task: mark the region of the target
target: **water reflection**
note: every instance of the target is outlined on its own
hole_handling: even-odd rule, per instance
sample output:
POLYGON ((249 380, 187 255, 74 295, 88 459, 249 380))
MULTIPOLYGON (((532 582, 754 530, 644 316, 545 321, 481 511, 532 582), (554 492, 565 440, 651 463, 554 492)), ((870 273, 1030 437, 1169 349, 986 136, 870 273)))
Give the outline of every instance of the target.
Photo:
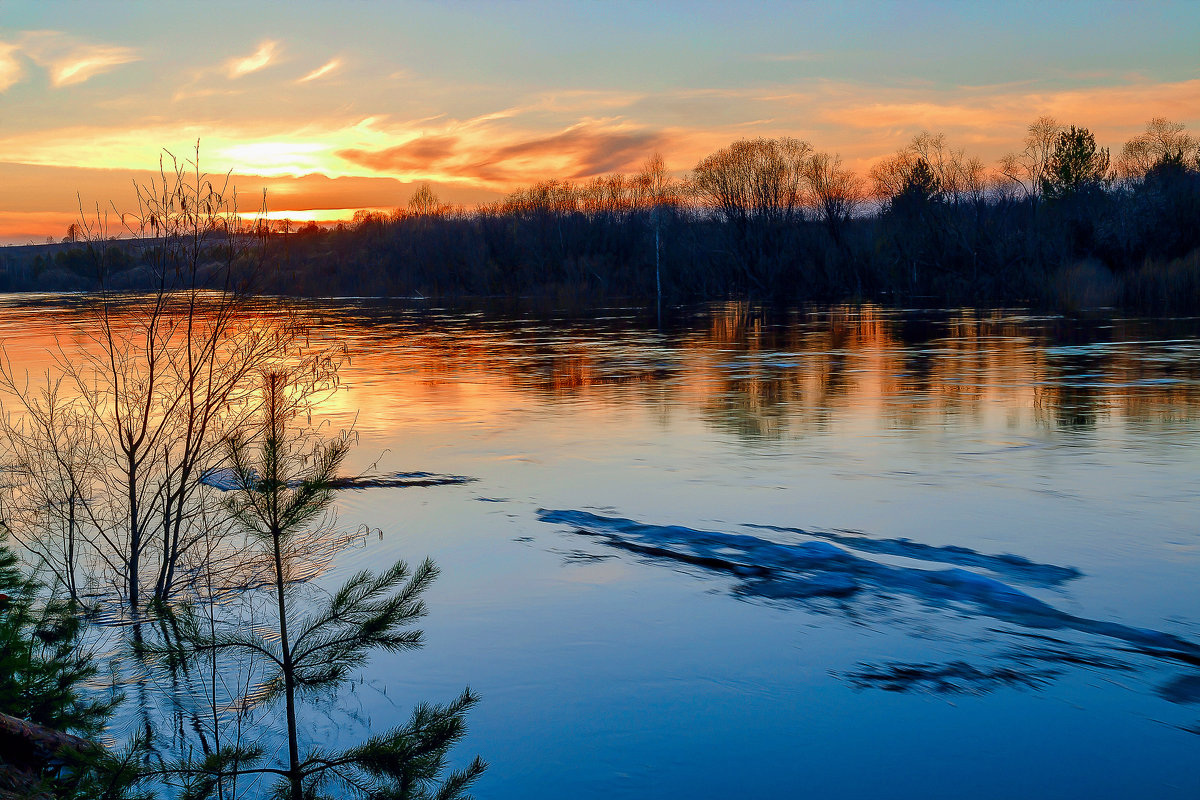
MULTIPOLYGON (((264 300, 252 324, 265 325, 296 308, 310 321, 312 343, 345 342, 351 354, 340 391, 324 409, 332 431, 355 423, 366 459, 351 472, 470 475, 478 481, 440 487, 342 492, 338 509, 348 523, 385 529, 361 547, 340 552, 331 570, 350 571, 398 556, 433 555, 445 571, 431 604, 429 662, 382 660, 368 680, 417 700, 469 681, 484 695, 470 748, 498 764, 479 794, 496 797, 549 796, 555 786, 577 796, 608 796, 616 771, 635 775, 623 797, 711 793, 710 774, 737 775, 741 794, 780 794, 837 772, 826 792, 878 797, 894 788, 884 770, 845 769, 864 752, 895 763, 945 752, 944 764, 967 764, 984 747, 1015 767, 979 791, 989 798, 1030 792, 1020 777, 1048 773, 1036 755, 1049 752, 1102 797, 1145 784, 1151 770, 1164 797, 1194 795, 1195 773, 1184 766, 1195 739, 1177 730, 1195 721, 1195 654, 1134 641, 1142 628, 1195 642, 1196 481, 1200 438, 1200 319, 1072 319, 1003 310, 897 311, 868 306, 774 310, 737 302, 675 311, 661 331, 644 311, 617 308, 578 314, 512 307, 439 308, 374 301, 333 301, 278 307, 264 300), (880 569, 858 589, 826 583, 823 595, 795 601, 766 598, 762 580, 704 576, 706 569, 602 546, 537 520, 537 508, 575 509, 696 530, 735 531, 772 539, 794 526, 892 568, 933 553, 968 571, 987 571, 1070 617, 1052 629, 979 613, 976 603, 939 603, 882 582, 900 573, 880 569), (1095 778, 1097 746, 1140 753, 1095 778), (957 693, 979 696, 953 707, 908 697, 957 693), (1023 584, 1007 566, 1062 567, 1023 584), (728 584, 756 586, 761 594, 724 592, 728 584), (977 558, 1019 553, 1029 564, 977 558), (1080 630, 1080 619, 1120 627, 1080 630), (728 730, 750 731, 730 747, 728 730)), ((47 346, 85 347, 83 300, 24 300, 0 311, 0 334, 20 367, 41 370, 47 346)), ((950 796, 974 776, 961 773, 929 784, 929 796, 950 796)), ((373 699, 365 704, 380 720, 393 712, 373 699)))
MULTIPOLYGON (((486 407, 489 393, 514 389, 543 399, 604 404, 663 404, 696 410, 714 427, 752 443, 822 431, 846 414, 866 415, 895 430, 911 430, 934 419, 977 419, 997 407, 1030 414, 1047 429, 1086 434, 1104 420, 1128 423, 1191 422, 1200 417, 1200 323, 1195 319, 1082 319, 1024 316, 1001 311, 904 312, 869 306, 797 309, 780 312, 743 303, 730 303, 679 312, 663 334, 649 328, 640 313, 618 309, 588 317, 505 315, 359 301, 303 304, 300 311, 312 325, 311 337, 347 343, 354 362, 347 377, 366 412, 402 391, 435 396, 456 385, 470 385, 478 403, 486 407)), ((20 367, 43 364, 46 349, 86 347, 86 299, 11 298, 0 320, 0 337, 20 367)), ((269 324, 296 306, 276 307, 263 301, 254 324, 269 324)))

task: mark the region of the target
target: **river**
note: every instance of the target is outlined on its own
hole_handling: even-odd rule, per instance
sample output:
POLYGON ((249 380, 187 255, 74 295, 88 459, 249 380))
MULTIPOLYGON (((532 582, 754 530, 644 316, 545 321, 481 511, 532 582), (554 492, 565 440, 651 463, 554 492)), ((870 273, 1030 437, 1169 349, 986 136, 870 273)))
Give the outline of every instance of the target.
MULTIPOLYGON (((468 684, 482 696, 454 759, 479 753, 491 765, 474 792, 480 798, 604 797, 1195 798, 1200 789, 1200 319, 1141 320, 1112 313, 1073 318, 1011 310, 891 310, 874 307, 816 307, 778 311, 734 303, 670 311, 662 328, 641 310, 613 308, 575 314, 346 299, 302 304, 312 340, 347 344, 340 389, 321 410, 331 432, 352 425, 359 434, 352 470, 469 475, 468 484, 344 490, 336 501, 341 525, 374 531, 358 546, 341 552, 323 580, 331 584, 357 570, 431 555, 443 573, 429 594, 423 650, 374 658, 335 720, 314 724, 314 736, 353 739, 403 720, 414 702, 450 699, 468 684)), ((0 309, 0 332, 16 362, 28 365, 55 339, 70 345, 83 318, 71 302, 15 296, 0 309)))

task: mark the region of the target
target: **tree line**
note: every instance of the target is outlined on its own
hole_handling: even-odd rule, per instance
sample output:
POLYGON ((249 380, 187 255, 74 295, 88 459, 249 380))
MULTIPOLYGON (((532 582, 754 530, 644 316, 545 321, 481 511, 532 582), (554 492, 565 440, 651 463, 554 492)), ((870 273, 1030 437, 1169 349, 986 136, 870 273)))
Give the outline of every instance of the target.
MULTIPOLYGON (((1021 147, 991 168, 938 134, 923 133, 862 176, 845 167, 840 157, 793 138, 740 140, 704 158, 682 180, 670 174, 657 154, 635 175, 614 174, 585 181, 547 180, 516 190, 502 201, 470 209, 444 205, 427 185, 418 189, 406 206, 388 214, 363 211, 332 228, 263 223, 258 230, 269 242, 262 291, 315 296, 340 294, 427 297, 538 295, 569 299, 664 297, 677 302, 735 297, 798 301, 870 300, 901 303, 1029 303, 1065 306, 1121 304, 1153 311, 1200 308, 1200 143, 1180 124, 1156 117, 1113 158, 1089 130, 1042 117, 1030 125, 1021 147)), ((95 261, 78 247, 36 261, 21 278, 0 274, 10 287, 94 286, 95 261)), ((131 289, 141 286, 143 253, 110 245, 106 268, 131 289)))

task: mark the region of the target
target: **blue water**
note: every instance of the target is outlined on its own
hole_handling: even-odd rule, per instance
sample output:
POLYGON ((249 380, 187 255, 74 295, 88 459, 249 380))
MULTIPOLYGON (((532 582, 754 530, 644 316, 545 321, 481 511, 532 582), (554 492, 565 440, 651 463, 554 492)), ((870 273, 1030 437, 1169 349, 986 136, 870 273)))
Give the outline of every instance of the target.
MULTIPOLYGON (((538 516, 540 507, 737 535, 770 535, 756 525, 838 531, 1021 558, 1078 570, 1079 577, 1054 585, 1012 585, 1065 615, 1200 643, 1200 325, 1195 321, 1029 318, 1010 313, 816 311, 779 317, 734 306, 702 311, 661 335, 632 319, 596 320, 386 315, 362 335, 394 347, 385 370, 369 355, 347 373, 347 407, 359 407, 363 458, 382 456, 387 466, 476 476, 472 485, 343 495, 343 521, 381 526, 385 538, 342 557, 343 571, 395 554, 435 557, 444 573, 431 595, 426 649, 376 661, 369 672, 401 707, 422 698, 447 698, 467 683, 484 696, 461 754, 479 753, 492 764, 476 793, 481 797, 837 796, 842 797, 1197 797, 1200 705, 1166 698, 1164 687, 1198 674, 1196 651, 1156 652, 1110 636, 980 611, 979 605, 868 584, 850 598, 764 599, 739 590, 743 579, 720 570, 624 550, 538 516), (1028 682, 914 682, 901 693, 850 679, 867 667, 959 664, 990 674, 1030 676, 1028 682)), ((898 555, 857 553, 874 563, 908 569, 942 568, 898 555)), ((380 706, 373 721, 397 718, 380 706)))
POLYGON ((356 570, 433 556, 443 573, 429 594, 423 650, 375 658, 329 721, 312 718, 312 736, 349 742, 402 720, 416 701, 452 699, 467 684, 482 696, 454 762, 479 754, 491 765, 474 791, 478 798, 597 797, 1196 798, 1200 787, 1200 608, 1200 320, 1125 319, 1107 313, 1077 320, 1018 311, 899 311, 826 307, 775 313, 742 304, 672 311, 662 330, 636 309, 576 315, 441 309, 360 302, 311 305, 314 341, 346 341, 351 353, 340 391, 323 410, 331 430, 353 423, 361 436, 350 471, 471 476, 469 484, 343 491, 337 502, 341 525, 377 528, 318 581, 329 586, 356 570), (822 574, 762 557, 768 543, 796 546, 815 540, 853 555, 853 592, 748 592, 749 584, 822 574), (1027 613, 954 591, 925 591, 927 571, 951 568, 1003 585, 1059 616, 1027 613), (717 533, 711 547, 755 539, 767 544, 716 553, 764 576, 679 557, 697 553, 687 531, 717 533), (664 554, 630 549, 614 517, 651 532, 675 525, 664 554), (1031 575, 1004 565, 1045 566, 1031 575))

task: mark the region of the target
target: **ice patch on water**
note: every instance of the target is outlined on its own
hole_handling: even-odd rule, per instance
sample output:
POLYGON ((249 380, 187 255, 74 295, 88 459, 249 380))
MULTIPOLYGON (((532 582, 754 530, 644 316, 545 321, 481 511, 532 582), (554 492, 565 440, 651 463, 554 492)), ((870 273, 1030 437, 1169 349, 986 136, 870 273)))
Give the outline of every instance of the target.
POLYGON ((847 532, 836 532, 767 525, 746 524, 742 527, 793 533, 826 540, 854 550, 880 555, 904 557, 922 561, 952 564, 959 566, 982 568, 1025 584, 1041 586, 1056 586, 1080 577, 1082 573, 1075 568, 1035 562, 1020 556, 1009 554, 992 555, 980 553, 969 548, 954 545, 934 546, 904 538, 880 539, 847 532))
MULTIPOLYGON (((1194 657, 1200 656, 1200 645, 1169 633, 1070 615, 1000 580, 959 567, 947 569, 922 569, 889 565, 856 555, 829 541, 813 540, 792 544, 784 544, 748 535, 640 523, 630 519, 603 516, 583 511, 538 509, 538 518, 543 522, 566 525, 579 532, 601 538, 608 546, 733 574, 743 579, 735 589, 739 594, 775 599, 800 600, 821 596, 844 597, 863 590, 906 595, 932 605, 948 605, 973 609, 976 614, 1003 620, 1028 628, 1073 630, 1127 642, 1142 648, 1155 648, 1194 657)), ((937 559, 975 553, 967 550, 946 552, 944 548, 928 548, 937 559)), ((1032 564, 1026 558, 994 556, 1002 566, 1032 564)))
MULTIPOLYGON (((330 488, 358 490, 372 488, 400 488, 447 485, 460 485, 478 480, 469 476, 446 475, 417 471, 415 472, 400 472, 379 476, 340 477, 330 481, 330 488)), ((254 489, 254 484, 258 479, 256 474, 252 472, 244 477, 231 468, 207 470, 200 478, 200 483, 222 491, 228 491, 244 489, 254 489)), ((290 481, 288 487, 293 488, 300 485, 300 481, 290 481)))

